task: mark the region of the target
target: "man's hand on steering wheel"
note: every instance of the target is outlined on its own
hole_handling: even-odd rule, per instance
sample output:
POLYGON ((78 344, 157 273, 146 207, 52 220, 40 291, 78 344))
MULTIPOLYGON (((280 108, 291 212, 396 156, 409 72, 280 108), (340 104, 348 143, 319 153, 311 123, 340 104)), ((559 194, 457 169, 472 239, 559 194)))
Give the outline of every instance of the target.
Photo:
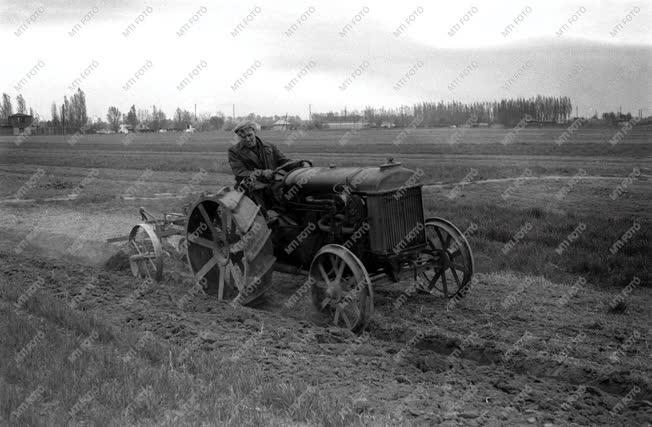
POLYGON ((312 167, 312 162, 305 160, 293 160, 289 161, 278 167, 273 171, 274 175, 281 174, 281 176, 284 176, 291 171, 298 168, 303 167, 312 167))

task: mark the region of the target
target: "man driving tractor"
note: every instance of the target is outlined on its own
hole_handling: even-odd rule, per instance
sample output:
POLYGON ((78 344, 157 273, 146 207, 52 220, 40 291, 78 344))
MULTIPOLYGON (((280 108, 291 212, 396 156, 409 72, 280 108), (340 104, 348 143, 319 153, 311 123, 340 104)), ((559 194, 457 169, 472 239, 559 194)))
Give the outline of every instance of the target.
POLYGON ((274 177, 274 170, 291 161, 273 144, 261 140, 255 133, 261 128, 257 123, 248 120, 240 123, 233 129, 239 138, 239 142, 228 149, 228 160, 236 180, 236 188, 240 188, 255 202, 260 205, 268 221, 273 221, 279 214, 270 209, 270 204, 273 198, 270 187, 274 177))

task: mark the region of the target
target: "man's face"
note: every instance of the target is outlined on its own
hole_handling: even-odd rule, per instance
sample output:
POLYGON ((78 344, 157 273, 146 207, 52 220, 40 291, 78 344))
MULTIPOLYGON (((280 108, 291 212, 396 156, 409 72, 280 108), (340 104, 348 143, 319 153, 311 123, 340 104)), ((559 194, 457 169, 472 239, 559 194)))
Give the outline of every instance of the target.
POLYGON ((245 145, 249 147, 253 147, 255 145, 256 141, 256 133, 255 129, 251 127, 247 127, 238 131, 238 135, 240 139, 245 145))

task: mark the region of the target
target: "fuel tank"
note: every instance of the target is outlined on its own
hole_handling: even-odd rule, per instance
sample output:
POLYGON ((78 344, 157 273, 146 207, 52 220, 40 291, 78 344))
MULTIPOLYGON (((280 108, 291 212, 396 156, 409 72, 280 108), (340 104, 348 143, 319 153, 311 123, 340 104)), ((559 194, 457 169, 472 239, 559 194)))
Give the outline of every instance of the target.
POLYGON ((355 193, 373 194, 391 192, 403 187, 409 187, 420 184, 420 178, 424 175, 422 170, 415 171, 404 167, 400 163, 389 161, 387 163, 374 167, 311 167, 295 169, 285 177, 284 184, 286 192, 299 192, 305 195, 332 194, 347 191, 355 193))

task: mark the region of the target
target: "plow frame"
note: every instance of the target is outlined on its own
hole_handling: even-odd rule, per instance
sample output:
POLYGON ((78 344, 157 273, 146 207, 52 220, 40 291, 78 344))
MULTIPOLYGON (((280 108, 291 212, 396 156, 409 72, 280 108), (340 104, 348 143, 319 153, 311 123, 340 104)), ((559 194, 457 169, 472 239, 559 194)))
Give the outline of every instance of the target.
POLYGON ((133 226, 129 234, 107 239, 108 243, 123 242, 128 241, 129 261, 131 271, 134 277, 149 278, 159 281, 163 279, 164 261, 163 257, 171 251, 185 253, 185 225, 187 218, 185 214, 179 213, 163 213, 162 217, 157 217, 143 207, 139 207, 139 214, 142 222, 133 226), (169 239, 177 235, 179 239, 169 239))

